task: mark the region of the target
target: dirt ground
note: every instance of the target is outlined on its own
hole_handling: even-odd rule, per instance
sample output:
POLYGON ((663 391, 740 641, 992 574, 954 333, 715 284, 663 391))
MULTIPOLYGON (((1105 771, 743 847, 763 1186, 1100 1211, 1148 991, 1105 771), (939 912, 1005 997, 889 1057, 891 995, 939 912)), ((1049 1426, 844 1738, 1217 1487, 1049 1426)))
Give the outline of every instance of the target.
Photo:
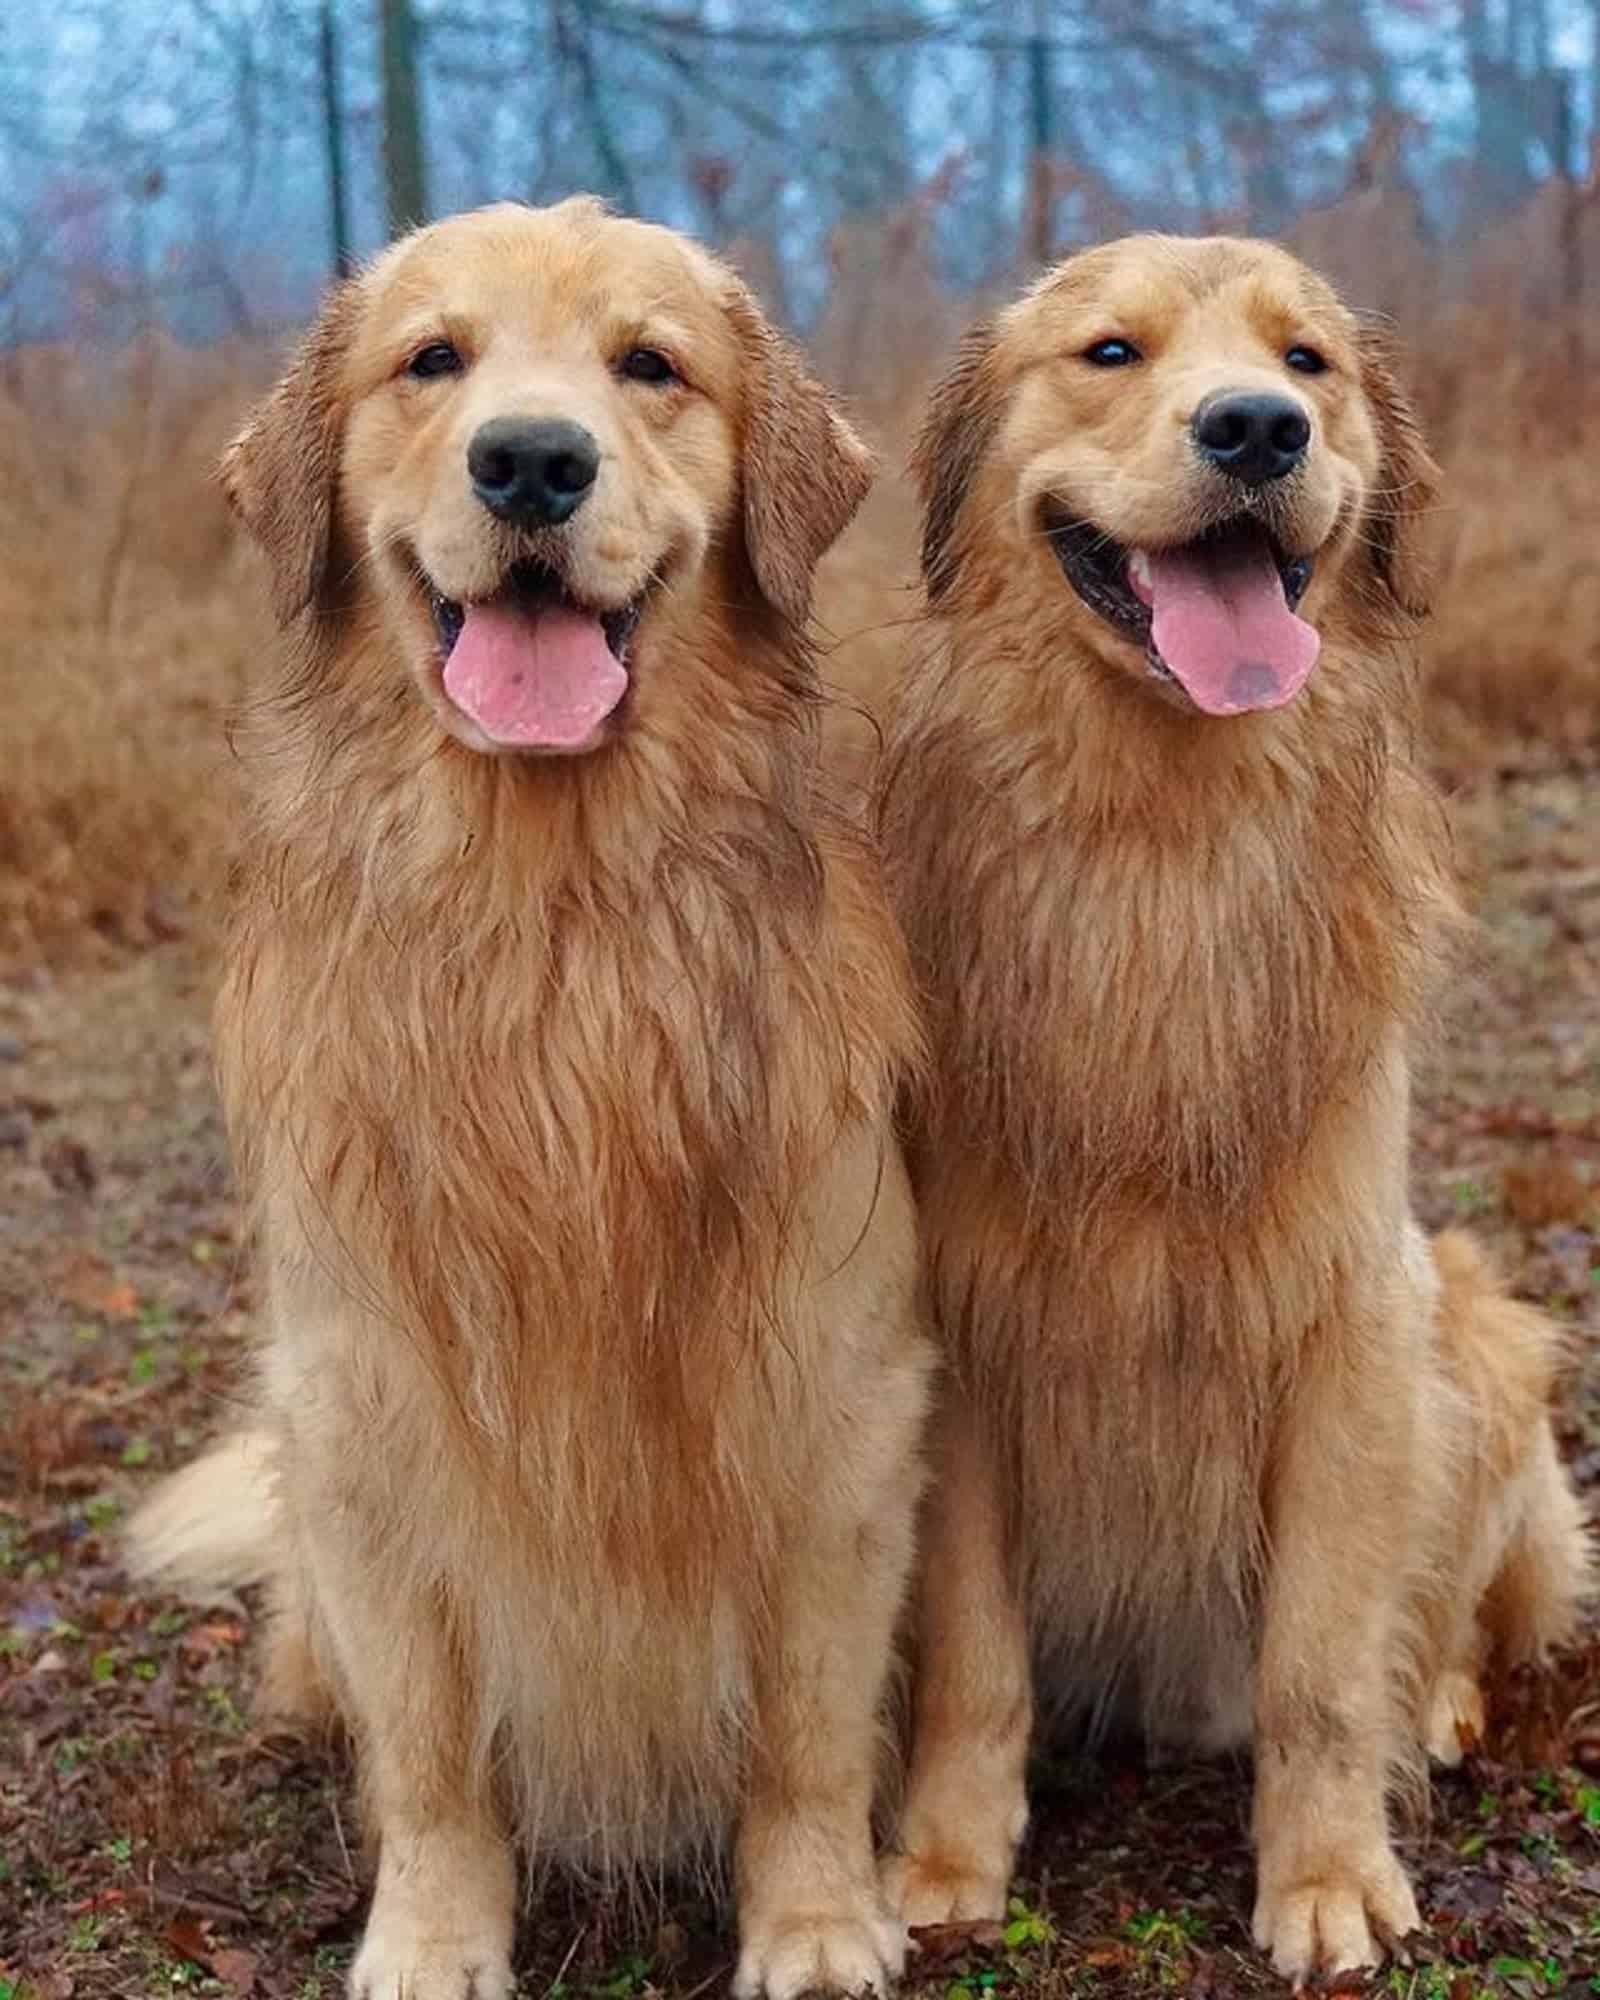
MULTIPOLYGON (((118 1565, 118 1523, 144 1487, 227 1419, 238 1389, 241 1332, 253 1306, 209 1078, 204 955, 193 939, 172 937, 69 976, 0 969, 0 1645, 0 2000, 200 1993, 305 2000, 338 1992, 364 1908, 363 1868, 347 1770, 337 1753, 252 1726, 248 1604, 193 1607, 131 1593, 118 1565)), ((1462 844, 1484 926, 1481 952, 1458 981, 1425 1075, 1414 1150, 1416 1196, 1429 1222, 1466 1219, 1497 1246, 1518 1286, 1578 1330, 1561 1435, 1581 1481, 1600 1495, 1600 772, 1485 773, 1457 798, 1462 844)), ((1235 1766, 1150 1768, 1116 1757, 1044 1769, 1011 1922, 994 1935, 925 1938, 912 1995, 1250 1995, 1280 1991, 1249 1950, 1248 1783, 1235 1766)), ((1433 1788, 1430 1817, 1406 1836, 1428 1930, 1374 1989, 1408 2000, 1600 1994, 1600 1635, 1544 1677, 1498 1688, 1490 1744, 1433 1788)), ((722 1987, 732 1960, 726 1918, 692 1890, 610 1907, 576 1885, 556 1884, 530 1907, 518 1961, 529 2000, 684 2000, 722 1987)))

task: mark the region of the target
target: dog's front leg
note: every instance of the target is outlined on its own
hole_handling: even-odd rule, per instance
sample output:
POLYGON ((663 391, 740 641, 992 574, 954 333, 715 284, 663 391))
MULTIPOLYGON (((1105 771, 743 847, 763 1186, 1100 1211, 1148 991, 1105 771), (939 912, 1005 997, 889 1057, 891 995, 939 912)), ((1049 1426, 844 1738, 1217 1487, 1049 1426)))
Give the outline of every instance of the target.
POLYGON ((1414 1896, 1390 1843, 1385 1791, 1396 1740, 1392 1691, 1402 1603, 1417 1529, 1416 1453, 1426 1447, 1419 1435, 1403 1285, 1311 1336, 1279 1435, 1268 1496, 1269 1570, 1257 1698, 1255 1832, 1259 1859, 1254 1934, 1280 1973, 1299 1982, 1318 1970, 1345 1970, 1380 1962, 1383 1942, 1400 1938, 1419 1922, 1414 1896))
POLYGON ((866 1486, 819 1464, 817 1501, 808 1529, 786 1558, 775 1630, 755 1669, 755 1741, 736 1861, 741 1953, 734 1990, 740 2000, 791 2000, 803 1991, 882 1992, 902 1970, 906 1932, 883 1905, 873 1863, 871 1818, 882 1744, 882 1710, 895 1632, 911 1562, 918 1474, 914 1449, 922 1398, 921 1367, 877 1397, 863 1387, 863 1406, 877 1402, 875 1455, 884 1475, 866 1486))
POLYGON ((1013 1860, 1027 1821, 1025 1775, 1033 1709, 1026 1615, 1010 1577, 1002 1509, 992 1457, 983 1447, 974 1415, 953 1384, 939 1424, 939 1443, 919 1565, 911 1770, 895 1851, 884 1863, 884 1883, 892 1905, 910 1925, 999 1919, 1004 1915, 1013 1860))
POLYGON ((448 1607, 396 1551, 407 1540, 403 1523, 375 1518, 361 1489, 317 1493, 313 1467, 330 1465, 327 1453, 308 1460, 298 1493, 293 1459, 285 1467, 315 1614, 333 1649, 343 1696, 354 1731, 365 1816, 378 1842, 378 1878, 365 1932, 350 1974, 351 2000, 505 2000, 510 1993, 515 1874, 512 1849, 482 1778, 474 1780, 474 1710, 469 1682, 454 1648, 448 1607))

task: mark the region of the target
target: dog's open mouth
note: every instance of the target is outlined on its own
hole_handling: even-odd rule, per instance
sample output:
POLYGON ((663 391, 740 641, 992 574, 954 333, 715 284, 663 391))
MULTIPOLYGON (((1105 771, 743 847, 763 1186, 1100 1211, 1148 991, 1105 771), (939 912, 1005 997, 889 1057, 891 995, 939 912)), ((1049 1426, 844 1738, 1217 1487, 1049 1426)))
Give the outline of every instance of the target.
POLYGON ((1320 642, 1317 631, 1294 613, 1312 577, 1313 557, 1287 554, 1259 521, 1238 519, 1192 541, 1166 550, 1127 549, 1091 523, 1069 520, 1049 526, 1049 537, 1064 574, 1081 600, 1126 637, 1144 646, 1151 673, 1183 691, 1204 713, 1222 715, 1282 706, 1302 688, 1316 663, 1320 642))
POLYGON ((419 569, 440 644, 444 692, 453 705, 497 747, 567 752, 585 747, 620 706, 628 690, 627 653, 643 609, 642 597, 618 609, 596 610, 575 601, 554 571, 537 562, 519 563, 492 598, 464 603, 448 598, 419 569))

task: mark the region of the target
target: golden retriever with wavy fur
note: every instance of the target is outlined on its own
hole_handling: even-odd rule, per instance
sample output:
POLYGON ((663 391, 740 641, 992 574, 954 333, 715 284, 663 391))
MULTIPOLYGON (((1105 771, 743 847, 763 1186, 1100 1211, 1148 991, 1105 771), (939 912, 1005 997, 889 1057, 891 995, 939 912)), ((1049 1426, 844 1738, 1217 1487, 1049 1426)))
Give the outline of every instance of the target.
POLYGON ((804 632, 812 570, 869 483, 867 452, 730 273, 684 239, 576 200, 545 211, 498 206, 414 234, 333 295, 287 374, 226 456, 226 489, 267 555, 287 642, 260 699, 249 744, 255 803, 217 1019, 224 1094, 266 1261, 258 1425, 179 1476, 135 1525, 144 1567, 198 1581, 265 1576, 275 1599, 269 1679, 294 1704, 329 1698, 353 1731, 379 1872, 351 1990, 365 2000, 492 2000, 510 1992, 515 1842, 585 1866, 636 1867, 719 1844, 735 1821, 741 1994, 882 1986, 900 1966, 904 1935, 881 1905, 869 1835, 882 1699, 911 1553, 927 1375, 910 1196, 889 1128, 894 1087, 918 1042, 903 951, 870 856, 818 786, 815 675, 804 632))
POLYGON ((1259 1876, 1254 1935, 1285 1975, 1366 1964, 1418 1917, 1386 1823, 1386 1792, 1422 1740, 1448 1758, 1482 1717, 1476 1676, 1490 1646, 1531 1655, 1568 1631, 1584 1576, 1584 1538, 1547 1421, 1554 1329, 1503 1296, 1470 1243, 1421 1237, 1407 1199, 1408 1038, 1457 917, 1440 806, 1418 763, 1412 630, 1424 600, 1421 536, 1435 475, 1381 343, 1290 255, 1257 243, 1137 238, 1078 255, 972 336, 931 405, 916 460, 925 504, 923 649, 898 696, 882 792, 890 880, 931 1002, 936 1084, 918 1106, 912 1160, 940 1330, 955 1364, 923 1560, 915 1751, 890 1889, 912 1923, 998 1916, 1025 1816, 1024 1761, 1036 1709, 1211 1748, 1254 1737, 1259 1876))

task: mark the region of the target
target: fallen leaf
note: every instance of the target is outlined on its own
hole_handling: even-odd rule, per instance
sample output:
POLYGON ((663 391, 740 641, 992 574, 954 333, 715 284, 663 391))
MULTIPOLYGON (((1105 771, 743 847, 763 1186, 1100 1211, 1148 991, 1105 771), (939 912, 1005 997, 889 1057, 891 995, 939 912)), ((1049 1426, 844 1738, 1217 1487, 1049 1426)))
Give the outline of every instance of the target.
POLYGON ((191 1917, 178 1917, 166 1926, 164 1935, 166 1943, 182 1959, 208 1966, 210 1947, 199 1923, 191 1917))
POLYGON ((244 1625, 237 1620, 215 1619, 194 1627, 185 1633, 179 1643, 185 1653, 201 1658, 213 1657, 220 1650, 238 1645, 244 1637, 244 1625))
POLYGON ((1591 1202, 1591 1192, 1570 1158, 1548 1153, 1507 1165, 1502 1176, 1507 1207, 1518 1221, 1531 1228, 1543 1228, 1557 1223, 1581 1221, 1591 1202))
POLYGON ((62 1299, 74 1307, 112 1319, 134 1319, 138 1312, 137 1296, 131 1284, 117 1280, 104 1261, 92 1256, 81 1256, 71 1262, 58 1280, 58 1290, 62 1299))
POLYGON ((258 1961, 252 1953, 235 1947, 215 1951, 209 1962, 209 1969, 232 1991, 241 1996, 247 1996, 254 1992, 258 1961))
POLYGON ((182 1958, 197 1964, 217 1977, 234 1993, 246 1997, 254 1992, 258 1966, 257 1956, 240 1948, 214 1945, 199 1922, 192 1917, 179 1916, 166 1927, 165 1938, 169 1946, 182 1958))
POLYGON ((69 1134, 62 1134, 46 1147, 41 1157, 41 1162, 53 1183, 63 1193, 91 1194, 98 1183, 98 1172, 87 1146, 80 1140, 69 1134))
POLYGON ((71 1903, 68 1907, 71 1914, 83 1914, 107 1907, 114 1907, 127 1901, 127 1892, 117 1888, 109 1888, 71 1903))
POLYGON ((912 1926, 909 1933, 920 1954, 919 1965, 941 1964, 970 1953, 995 1951, 1003 1943, 1004 1927, 995 1921, 977 1921, 969 1923, 947 1923, 912 1926))

